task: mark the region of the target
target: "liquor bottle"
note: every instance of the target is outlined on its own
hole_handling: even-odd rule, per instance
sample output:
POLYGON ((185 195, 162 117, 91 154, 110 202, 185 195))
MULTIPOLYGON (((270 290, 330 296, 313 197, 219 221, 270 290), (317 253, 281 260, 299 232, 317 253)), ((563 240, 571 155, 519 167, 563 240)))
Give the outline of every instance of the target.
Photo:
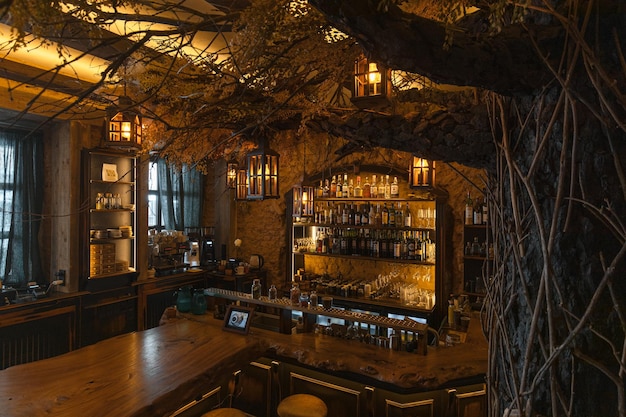
POLYGON ((382 214, 380 209, 380 205, 378 202, 374 220, 375 218, 375 223, 374 221, 375 226, 382 226, 382 214))
POLYGON ((465 224, 470 226, 473 222, 473 203, 471 198, 470 191, 468 191, 467 194, 465 208, 465 224))
POLYGON ((373 198, 378 198, 378 191, 377 178, 375 174, 372 177, 372 182, 370 186, 370 197, 373 198))
POLYGON ((342 186, 342 197, 345 198, 350 198, 349 188, 348 179, 348 175, 346 172, 344 175, 344 180, 342 186))
POLYGON ((335 192, 334 197, 337 198, 342 198, 343 196, 342 186, 342 182, 339 175, 339 178, 338 176, 336 184, 335 188, 335 192))
POLYGON ((409 204, 407 201, 403 215, 404 219, 404 226, 407 227, 412 227, 412 217, 411 212, 409 208, 409 204))
POLYGON ((355 212, 353 204, 350 204, 348 211, 348 224, 351 225, 355 225, 355 212))
POLYGON ((300 292, 299 285, 295 282, 294 282, 291 289, 290 290, 290 297, 291 305, 299 305, 300 303, 300 292))
POLYGON ((367 175, 365 178, 365 181, 363 185, 363 193, 362 197, 365 198, 371 198, 371 185, 369 182, 369 178, 367 175))
POLYGON ((329 181, 330 180, 326 179, 324 185, 322 192, 322 198, 328 198, 330 190, 329 181))
POLYGON ((388 241, 386 237, 385 231, 381 231, 380 238, 379 237, 380 253, 380 257, 383 258, 388 258, 389 256, 388 241))
POLYGON ((482 222, 483 224, 487 224, 489 215, 487 201, 487 196, 486 191, 487 190, 483 189, 483 193, 482 212, 482 222))
POLYGON ((354 211, 354 224, 355 226, 359 226, 363 223, 361 223, 362 216, 362 212, 361 208, 359 204, 357 204, 354 211))
POLYGON ((316 187, 315 192, 315 197, 317 198, 321 198, 323 195, 323 190, 324 186, 323 185, 323 180, 320 180, 319 187, 316 187))
POLYGON ((384 190, 384 198, 386 199, 390 199, 391 197, 391 185, 389 182, 389 175, 386 175, 385 177, 384 190))
POLYGON ((385 202, 384 204, 381 215, 381 220, 382 226, 389 226, 389 211, 385 202))
POLYGON ((483 223, 482 220, 482 204, 479 198, 476 198, 474 202, 473 213, 473 224, 479 225, 483 223))
POLYGON ((356 182, 356 186, 355 186, 353 191, 354 193, 354 198, 362 198, 363 196, 363 189, 361 186, 361 177, 359 176, 357 176, 356 182))
POLYGON ((360 215, 361 215, 361 219, 360 224, 365 226, 370 224, 369 221, 369 211, 367 207, 367 206, 364 205, 360 215))
POLYGON ((414 260, 415 258, 416 253, 415 242, 414 235, 415 237, 415 231, 414 231, 408 236, 407 237, 408 255, 408 259, 410 260, 414 260))
POLYGON ((353 198, 355 197, 354 192, 354 184, 352 179, 349 180, 348 193, 348 198, 353 198))
POLYGON ((337 187, 336 176, 333 175, 332 178, 330 185, 330 192, 329 196, 332 198, 335 198, 337 193, 337 187))
POLYGON ((404 227, 404 225, 403 212, 401 207, 401 203, 398 203, 396 208, 395 211, 395 226, 398 228, 404 227))
POLYGON ((399 186, 397 177, 394 177, 393 181, 390 187, 390 194, 391 198, 399 198, 399 186))
POLYGON ((341 223, 344 225, 348 225, 349 223, 349 210, 347 204, 345 204, 343 208, 342 215, 342 219, 341 223))
POLYGON ((394 203, 390 204, 389 211, 388 209, 389 215, 388 226, 394 228, 396 227, 396 212, 393 204, 394 203))
POLYGON ((423 251, 422 242, 419 236, 417 235, 416 234, 415 245, 415 260, 422 261, 423 259, 423 251))
POLYGON ((376 213, 376 212, 373 205, 370 202, 369 208, 369 212, 368 217, 369 225, 375 225, 376 213))
POLYGON ((393 238, 393 258, 395 259, 399 259, 401 258, 402 244, 400 239, 398 233, 394 233, 395 235, 393 238))

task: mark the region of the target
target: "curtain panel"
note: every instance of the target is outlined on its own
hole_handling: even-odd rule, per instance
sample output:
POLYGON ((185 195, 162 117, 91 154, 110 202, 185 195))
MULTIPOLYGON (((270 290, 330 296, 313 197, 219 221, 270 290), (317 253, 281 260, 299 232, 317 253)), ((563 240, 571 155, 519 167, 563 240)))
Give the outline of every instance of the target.
POLYGON ((0 224, 0 270, 5 284, 20 288, 25 287, 29 281, 42 282, 43 274, 38 238, 42 217, 43 195, 43 143, 42 134, 12 130, 0 129, 0 159, 2 163, 0 167, 0 206, 2 210, 2 220, 0 224))
POLYGON ((179 168, 168 164, 166 160, 160 158, 157 162, 158 182, 160 203, 164 228, 168 230, 178 230, 183 231, 187 227, 199 227, 202 213, 203 179, 203 175, 195 169, 186 165, 179 168))

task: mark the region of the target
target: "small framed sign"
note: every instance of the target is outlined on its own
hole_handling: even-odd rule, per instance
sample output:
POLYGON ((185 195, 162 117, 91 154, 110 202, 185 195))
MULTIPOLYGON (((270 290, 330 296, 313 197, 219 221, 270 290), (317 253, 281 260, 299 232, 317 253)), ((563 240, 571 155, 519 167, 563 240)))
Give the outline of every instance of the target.
POLYGON ((117 166, 118 165, 114 164, 103 163, 102 170, 102 180, 108 182, 116 182, 118 179, 117 166))
POLYGON ((224 318, 223 330, 244 334, 248 334, 254 310, 254 307, 248 307, 233 305, 229 305, 224 318))

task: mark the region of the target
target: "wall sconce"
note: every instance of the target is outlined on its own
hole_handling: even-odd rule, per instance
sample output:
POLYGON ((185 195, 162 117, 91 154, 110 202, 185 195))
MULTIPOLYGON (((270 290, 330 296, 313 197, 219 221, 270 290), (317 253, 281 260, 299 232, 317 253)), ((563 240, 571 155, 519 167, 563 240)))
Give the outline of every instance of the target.
POLYGON ((248 184, 248 173, 246 169, 240 169, 237 171, 236 184, 236 200, 247 200, 248 184))
POLYGON ((382 65, 368 60, 365 56, 362 56, 355 61, 354 80, 354 87, 352 93, 352 102, 359 107, 368 107, 385 104, 389 104, 388 100, 391 90, 391 71, 382 65))
POLYGON ((227 163, 226 180, 228 189, 235 189, 237 186, 237 181, 238 163, 235 161, 231 161, 227 163))
POLYGON ((314 187, 301 185, 297 185, 293 187, 293 217, 313 217, 314 213, 314 187))
POLYGON ((435 187, 435 161, 423 159, 413 155, 411 165, 409 168, 409 183, 412 188, 429 187, 435 187))
POLYGON ((132 103, 129 97, 125 96, 121 96, 118 102, 118 106, 113 106, 107 109, 106 123, 107 127, 106 134, 105 145, 113 147, 141 149, 142 133, 142 125, 141 114, 131 108, 132 103))
POLYGON ((266 149, 265 143, 262 143, 259 148, 251 152, 247 155, 248 167, 248 188, 247 199, 252 200, 261 200, 269 198, 279 198, 279 154, 268 148, 266 149))

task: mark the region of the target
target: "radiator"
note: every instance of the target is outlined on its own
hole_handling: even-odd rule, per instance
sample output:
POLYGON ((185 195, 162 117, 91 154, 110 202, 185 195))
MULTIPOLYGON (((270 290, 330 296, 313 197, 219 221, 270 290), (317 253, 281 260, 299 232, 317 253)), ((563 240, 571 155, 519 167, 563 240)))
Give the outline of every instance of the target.
POLYGON ((74 347, 74 335, 75 311, 74 307, 67 307, 33 315, 25 315, 7 325, 3 324, 0 328, 0 370, 8 367, 51 357, 71 351, 74 347))

